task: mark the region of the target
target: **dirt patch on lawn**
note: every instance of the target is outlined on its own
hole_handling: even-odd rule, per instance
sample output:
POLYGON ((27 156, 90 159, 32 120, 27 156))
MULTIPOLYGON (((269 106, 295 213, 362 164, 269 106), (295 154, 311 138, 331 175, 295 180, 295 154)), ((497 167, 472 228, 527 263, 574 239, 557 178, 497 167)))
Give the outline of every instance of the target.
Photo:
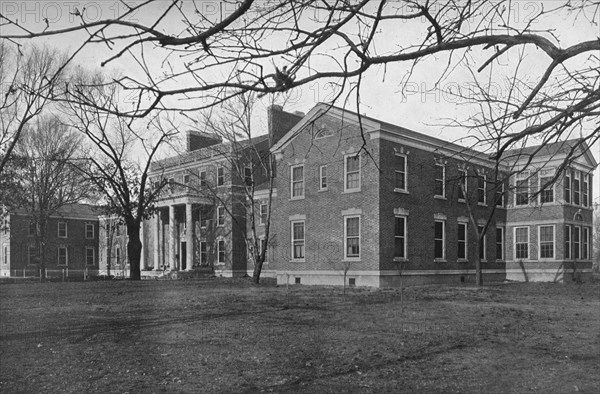
POLYGON ((425 286, 405 289, 401 297, 399 290, 350 289, 345 296, 338 288, 254 286, 245 281, 224 280, 170 281, 0 284, 0 392, 116 392, 127 393, 270 392, 498 392, 598 392, 600 388, 600 283, 570 284, 505 284, 477 288, 471 287, 425 286))

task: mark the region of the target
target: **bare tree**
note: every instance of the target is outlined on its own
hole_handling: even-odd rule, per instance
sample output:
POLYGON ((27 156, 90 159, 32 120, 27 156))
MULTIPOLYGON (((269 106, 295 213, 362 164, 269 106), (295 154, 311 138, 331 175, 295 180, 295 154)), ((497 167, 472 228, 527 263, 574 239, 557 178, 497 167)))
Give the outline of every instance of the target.
POLYGON ((65 107, 71 118, 72 126, 83 134, 95 152, 88 157, 89 164, 86 168, 86 175, 99 191, 107 207, 108 214, 117 215, 127 230, 127 256, 130 266, 130 279, 135 280, 141 279, 140 265, 142 248, 140 230, 142 222, 153 214, 155 201, 167 181, 161 182, 155 188, 151 188, 148 176, 150 166, 161 146, 169 142, 176 133, 175 129, 169 129, 161 123, 160 117, 150 118, 144 125, 116 117, 100 108, 115 109, 120 105, 119 92, 114 85, 104 84, 104 77, 99 74, 89 74, 81 73, 73 77, 72 86, 66 90, 65 107))
POLYGON ((91 196, 89 185, 85 180, 80 168, 79 160, 83 149, 81 139, 74 131, 70 129, 56 116, 47 115, 37 118, 35 124, 26 126, 23 131, 15 150, 14 156, 20 160, 22 165, 19 181, 23 191, 23 205, 31 217, 31 223, 35 229, 36 251, 40 265, 42 279, 45 279, 46 258, 48 239, 48 230, 49 218, 65 205, 79 202, 91 196))
POLYGON ((194 2, 164 1, 157 13, 156 3, 148 1, 130 6, 117 18, 88 21, 83 13, 75 12, 79 25, 61 28, 42 23, 37 29, 30 28, 8 15, 0 15, 4 28, 1 37, 17 42, 26 39, 81 32, 84 42, 116 49, 102 65, 130 56, 139 67, 115 82, 135 93, 139 104, 128 110, 112 108, 115 113, 137 117, 146 116, 156 109, 193 111, 210 106, 249 90, 264 93, 281 92, 319 80, 329 81, 337 85, 339 92, 355 93, 356 112, 360 113, 362 78, 368 70, 381 71, 385 80, 388 66, 404 64, 409 72, 399 85, 403 89, 414 71, 427 59, 446 64, 440 69, 439 80, 448 79, 454 70, 476 66, 479 72, 488 71, 496 81, 506 76, 519 93, 505 102, 505 108, 496 118, 509 120, 498 154, 529 137, 558 140, 583 126, 582 135, 590 144, 600 135, 597 123, 600 99, 600 77, 597 72, 599 41, 596 36, 562 47, 560 33, 554 30, 555 22, 569 17, 580 26, 597 23, 600 1, 594 0, 539 2, 533 13, 518 12, 511 1, 490 2, 485 0, 454 2, 442 0, 392 2, 348 1, 258 2, 246 0, 235 3, 223 2, 219 14, 209 15, 194 2), (502 60, 525 51, 543 55, 546 61, 534 69, 522 67, 515 71, 512 61, 505 67, 502 60), (148 49, 164 65, 159 74, 148 64, 148 49), (133 13, 150 17, 141 22, 131 17, 133 13))
POLYGON ((61 87, 60 83, 67 63, 67 57, 52 49, 39 47, 19 48, 15 50, 3 41, 0 41, 0 174, 2 174, 19 139, 25 128, 41 114, 43 109, 50 104, 51 98, 55 96, 61 87))

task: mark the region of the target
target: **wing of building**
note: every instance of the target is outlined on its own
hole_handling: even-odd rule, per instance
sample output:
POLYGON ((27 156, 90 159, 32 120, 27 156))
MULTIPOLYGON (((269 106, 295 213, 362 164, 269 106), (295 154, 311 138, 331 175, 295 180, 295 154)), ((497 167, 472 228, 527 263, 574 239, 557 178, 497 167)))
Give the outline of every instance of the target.
POLYGON ((584 141, 576 140, 506 152, 499 162, 491 160, 488 154, 322 103, 305 114, 287 112, 275 105, 268 109, 268 133, 253 140, 231 143, 207 133, 187 132, 188 152, 153 164, 152 181, 168 180, 170 186, 162 193, 157 214, 144 224, 143 276, 154 276, 172 272, 206 270, 220 276, 240 276, 252 273, 253 263, 249 250, 253 236, 265 237, 268 196, 272 195, 269 239, 258 244, 268 252, 262 275, 277 278, 278 283, 342 285, 345 277, 350 285, 382 287, 410 283, 455 283, 474 280, 476 261, 480 260, 485 280, 557 281, 591 273, 592 227, 592 170, 597 166, 584 141), (266 188, 273 173, 273 189, 266 188), (249 192, 255 206, 249 207, 249 192))

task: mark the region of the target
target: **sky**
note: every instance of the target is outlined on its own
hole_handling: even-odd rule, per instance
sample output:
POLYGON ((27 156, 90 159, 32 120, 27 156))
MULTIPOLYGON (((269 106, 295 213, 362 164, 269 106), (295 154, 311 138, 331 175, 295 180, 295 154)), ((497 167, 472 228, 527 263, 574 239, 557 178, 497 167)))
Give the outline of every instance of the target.
MULTIPOLYGON (((361 112, 375 118, 449 141, 459 140, 468 133, 467 129, 443 127, 449 119, 461 120, 467 118, 475 109, 448 92, 468 88, 470 76, 465 69, 457 69, 439 84, 438 79, 448 60, 443 54, 423 62, 416 68, 404 93, 400 89, 400 82, 409 71, 408 64, 375 67, 365 74, 361 90, 361 112)), ((0 4, 2 14, 20 22, 29 29, 38 31, 44 28, 46 17, 52 28, 70 27, 79 23, 75 14, 77 9, 90 21, 112 18, 125 12, 127 8, 118 0, 77 1, 41 1, 23 0, 13 1, 3 0, 0 4)), ((573 14, 544 19, 531 27, 540 30, 552 28, 562 47, 599 37, 598 15, 579 15, 576 20, 573 14)), ((330 100, 336 91, 325 81, 317 81, 295 88, 287 95, 285 110, 308 112, 317 102, 330 100)), ((384 39, 378 41, 378 50, 382 52, 397 45, 413 42, 427 26, 422 24, 396 23, 392 26, 382 25, 381 29, 384 39)), ((550 9, 561 3, 557 0, 541 1, 523 1, 509 1, 511 23, 516 27, 523 26, 535 15, 544 10, 550 9)), ((87 68, 98 68, 102 62, 115 54, 119 47, 108 48, 105 44, 86 47, 77 57, 74 63, 87 68)), ((72 34, 48 37, 38 42, 72 52, 86 36, 80 32, 72 34)), ((214 1, 197 1, 196 5, 201 13, 208 18, 217 19, 233 10, 232 5, 226 2, 214 1)), ((551 60, 540 50, 530 45, 526 51, 526 63, 534 77, 551 60)), ((122 57, 103 69, 109 73, 113 71, 140 76, 131 57, 122 57)), ((127 18, 134 22, 148 22, 170 3, 165 0, 158 0, 146 12, 132 15, 127 18)), ((159 76, 165 65, 153 50, 144 52, 153 71, 159 76)), ((179 17, 167 20, 162 27, 165 31, 177 32, 181 25, 179 17)), ((501 58, 498 67, 503 65, 509 67, 516 60, 517 52, 511 50, 501 58)), ((272 99, 269 94, 259 102, 257 112, 263 114, 272 99)), ((596 172, 596 198, 600 203, 600 168, 596 172)), ((596 161, 600 162, 600 144, 591 148, 596 161)), ((499 81, 493 81, 500 91, 507 88, 499 81)), ((258 121, 259 128, 266 129, 263 118, 258 121)), ((172 56, 172 63, 177 67, 177 56, 172 56)), ((2 26, 0 33, 6 33, 7 26, 2 26)), ((343 106, 343 102, 338 102, 337 106, 343 106)), ((287 60, 282 58, 279 65, 287 60)), ((473 67, 481 65, 476 62, 473 67)), ((319 67, 316 63, 311 66, 319 67)))

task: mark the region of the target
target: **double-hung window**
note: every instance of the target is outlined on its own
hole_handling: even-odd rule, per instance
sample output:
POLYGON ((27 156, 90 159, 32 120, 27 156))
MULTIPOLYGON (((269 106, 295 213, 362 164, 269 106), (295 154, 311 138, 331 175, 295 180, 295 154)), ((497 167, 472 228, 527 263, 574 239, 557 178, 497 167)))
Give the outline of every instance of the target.
POLYGON ((445 254, 445 220, 435 220, 434 225, 434 258, 437 260, 445 260, 446 255, 445 254))
POLYGON ((468 193, 468 187, 467 170, 465 169, 459 169, 458 188, 458 200, 464 202, 468 193))
POLYGON ((395 166, 394 191, 407 191, 407 157, 403 155, 396 154, 395 158, 395 162, 396 162, 395 166))
POLYGON ((575 171, 573 181, 572 187, 573 189, 573 204, 578 205, 580 205, 581 201, 580 200, 580 189, 581 185, 580 178, 581 176, 579 171, 575 171))
POLYGON ((224 174, 224 167, 217 167, 217 186, 223 186, 224 184, 225 179, 224 174))
MULTIPOLYGON (((487 251, 487 234, 485 234, 480 238, 479 249, 479 255, 480 261, 486 261, 487 251)), ((479 225, 478 227, 478 231, 480 235, 484 232, 484 226, 479 225)))
POLYGON ((92 223, 86 223, 85 226, 85 235, 86 239, 93 239, 95 234, 94 233, 94 224, 92 223))
POLYGON ((68 263, 68 252, 66 247, 59 247, 58 250, 58 265, 61 265, 66 266, 68 263))
POLYGON ((327 165, 322 165, 324 166, 320 166, 319 173, 319 190, 322 191, 327 190, 328 186, 327 171, 327 165))
POLYGON ((460 223, 459 221, 457 232, 457 258, 460 260, 467 260, 467 223, 460 223))
POLYGON ((344 236, 345 249, 344 259, 356 259, 360 258, 360 216, 345 216, 344 219, 344 236))
POLYGON ((540 259, 554 259, 554 226, 538 226, 539 242, 540 259))
POLYGON ((582 205, 586 207, 592 204, 588 197, 589 191, 589 174, 584 174, 583 176, 582 189, 582 205))
POLYGON ((554 202, 554 186, 552 182, 554 175, 554 169, 544 169, 540 170, 539 177, 540 201, 541 204, 554 202))
POLYGON ((91 266, 95 265, 95 251, 94 247, 89 247, 89 246, 85 248, 86 258, 86 265, 91 266))
POLYGON ((529 171, 524 171, 516 175, 515 190, 516 188, 515 203, 517 205, 525 205, 529 204, 529 196, 530 192, 529 185, 529 171))
POLYGON ((395 216, 395 221, 394 244, 394 257, 398 259, 407 259, 407 221, 405 216, 395 216))
POLYGON ((564 190, 564 199, 566 203, 571 203, 571 186, 572 188, 571 179, 571 170, 567 169, 565 173, 564 180, 564 186, 563 184, 564 190))
POLYGON ((590 250, 589 245, 591 244, 590 235, 590 228, 586 227, 582 227, 582 248, 581 257, 584 261, 585 260, 589 259, 590 253, 589 248, 590 250))
POLYGON ((220 226, 224 226, 225 224, 225 207, 223 206, 219 206, 217 209, 217 225, 220 226))
POLYGON ((572 236, 573 257, 574 259, 578 259, 580 258, 581 238, 581 227, 577 226, 574 226, 572 236))
POLYGON ((267 220, 268 212, 268 207, 266 203, 261 203, 259 206, 259 225, 263 225, 266 224, 267 220))
POLYGON ((497 227, 496 230, 496 260, 499 261, 503 261, 504 259, 504 228, 502 227, 497 227))
POLYGON ((477 194, 477 200, 479 205, 486 205, 487 201, 486 190, 486 176, 484 175, 479 175, 477 178, 478 185, 477 194))
POLYGON ((434 196, 436 197, 445 198, 445 165, 440 163, 435 163, 435 185, 434 196))
POLYGON ((529 227, 516 227, 514 231, 515 231, 515 259, 521 260, 524 259, 529 259, 529 227))
POLYGON ((356 153, 354 154, 346 155, 344 158, 344 168, 345 176, 344 187, 344 191, 357 191, 361 189, 360 168, 360 155, 356 153))
POLYGON ((223 240, 218 240, 217 245, 218 263, 221 264, 225 263, 225 241, 223 240))
POLYGON ((567 259, 571 259, 572 238, 572 227, 569 225, 565 225, 565 233, 564 237, 565 241, 564 258, 567 259))
POLYGON ((305 223, 302 219, 302 221, 292 221, 291 224, 292 251, 292 260, 304 260, 305 256, 305 223))
POLYGON ((59 221, 58 224, 58 237, 61 238, 67 238, 67 222, 61 221, 59 221))
POLYGON ((304 197, 304 165, 298 165, 296 166, 292 166, 290 170, 291 172, 291 199, 300 198, 304 197))

